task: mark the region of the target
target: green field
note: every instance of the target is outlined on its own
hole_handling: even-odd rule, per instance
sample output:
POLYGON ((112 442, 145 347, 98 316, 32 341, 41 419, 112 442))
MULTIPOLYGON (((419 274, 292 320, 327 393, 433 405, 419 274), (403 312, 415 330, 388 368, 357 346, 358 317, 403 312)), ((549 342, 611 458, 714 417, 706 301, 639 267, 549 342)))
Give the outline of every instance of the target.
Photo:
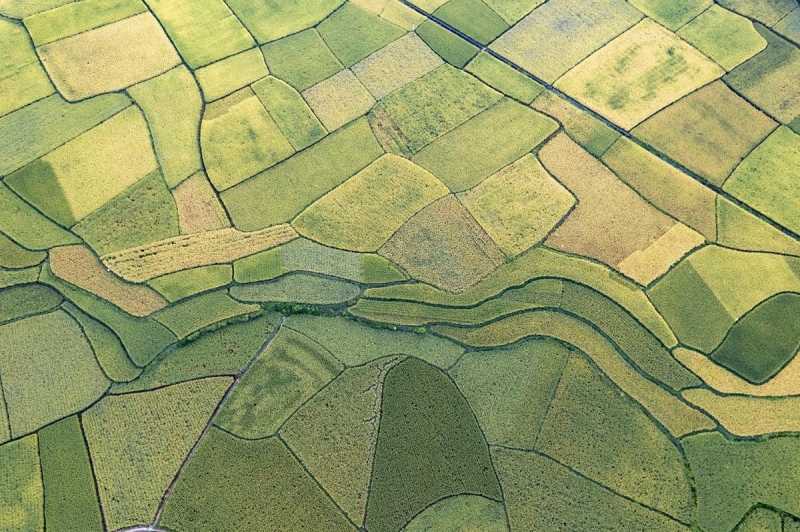
POLYGON ((0 532, 800 532, 800 155, 800 4, 793 0, 0 0, 0 532))

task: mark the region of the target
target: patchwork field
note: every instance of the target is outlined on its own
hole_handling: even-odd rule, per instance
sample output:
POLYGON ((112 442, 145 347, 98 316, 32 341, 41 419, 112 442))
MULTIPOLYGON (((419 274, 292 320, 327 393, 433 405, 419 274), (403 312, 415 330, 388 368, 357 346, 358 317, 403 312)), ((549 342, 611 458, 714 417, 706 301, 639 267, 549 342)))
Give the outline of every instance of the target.
POLYGON ((792 0, 0 0, 0 532, 800 532, 800 123, 800 3, 792 0))

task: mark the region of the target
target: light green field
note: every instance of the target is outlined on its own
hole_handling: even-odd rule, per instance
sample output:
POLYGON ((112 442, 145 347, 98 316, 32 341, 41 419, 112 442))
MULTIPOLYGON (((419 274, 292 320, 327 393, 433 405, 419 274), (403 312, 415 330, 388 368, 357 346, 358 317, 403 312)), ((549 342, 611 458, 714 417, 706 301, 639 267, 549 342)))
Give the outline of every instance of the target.
POLYGON ((348 2, 327 18, 319 25, 318 30, 322 38, 333 53, 345 67, 350 67, 374 52, 402 36, 405 32, 400 28, 349 2, 348 2))
POLYGON ((140 0, 90 0, 70 3, 61 7, 28 17, 24 19, 25 26, 28 31, 35 46, 39 46, 133 16, 146 11, 148 7, 140 0))
POLYGON ((671 0, 631 0, 631 4, 656 21, 668 29, 674 31, 688 23, 703 12, 713 4, 713 0, 685 0, 681 2, 675 2, 671 0))
POLYGON ((299 151, 308 147, 323 138, 327 133, 300 94, 285 82, 270 76, 252 85, 252 89, 258 97, 262 104, 294 149, 299 151))
POLYGON ((434 11, 433 15, 483 45, 487 45, 508 29, 508 24, 482 0, 449 0, 440 7, 434 11))
POLYGON ((262 53, 258 48, 254 48, 195 70, 195 75, 205 101, 210 102, 217 100, 267 76, 268 72, 262 53))
POLYGON ((35 52, 23 27, 3 18, 0 22, 0 46, 4 51, 3 59, 0 63, 0 117, 54 93, 54 89, 47 76, 42 65, 38 63, 35 52))
POLYGON ((230 7, 260 43, 273 41, 298 32, 315 25, 321 21, 342 4, 344 0, 316 0, 301 2, 294 0, 278 0, 271 2, 252 2, 248 0, 227 0, 230 7))
POLYGON ((485 52, 481 52, 467 65, 465 70, 471 73, 490 86, 503 93, 525 104, 530 104, 541 92, 543 88, 540 84, 485 52))
POLYGON ((263 46, 262 50, 269 70, 273 75, 286 82, 299 91, 303 91, 317 83, 335 74, 344 68, 327 46, 316 30, 310 29, 289 36, 263 46), (299 57, 295 51, 302 48, 303 54, 299 57))

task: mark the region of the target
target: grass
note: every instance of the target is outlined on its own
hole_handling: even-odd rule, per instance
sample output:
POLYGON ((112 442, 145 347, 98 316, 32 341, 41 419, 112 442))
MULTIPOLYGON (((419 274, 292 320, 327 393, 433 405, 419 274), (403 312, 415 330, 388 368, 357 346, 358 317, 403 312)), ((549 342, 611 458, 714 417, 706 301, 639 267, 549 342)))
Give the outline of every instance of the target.
POLYGON ((154 0, 148 3, 149 7, 159 20, 189 67, 195 69, 253 47, 255 43, 245 28, 229 9, 224 0, 154 0))
POLYGON ((46 253, 38 251, 30 251, 21 247, 7 236, 0 234, 0 267, 11 269, 21 269, 38 265, 46 258, 46 253))
POLYGON ((0 230, 14 240, 26 248, 33 250, 44 250, 57 246, 77 243, 80 241, 76 237, 46 218, 15 194, 5 184, 0 184, 0 209, 4 214, 0 219, 0 230))
POLYGON ((4 51, 3 61, 0 66, 0 118, 14 111, 56 92, 38 60, 24 27, 4 18, 0 23, 0 46, 4 51))
MULTIPOLYGON (((620 139, 611 146, 602 157, 602 162, 618 175, 622 181, 655 206, 703 235, 710 240, 715 240, 717 233, 716 209, 715 207, 717 194, 668 164, 630 140, 620 139)), ((716 152, 706 154, 706 161, 716 156, 716 152)), ((640 127, 649 128, 649 120, 640 127)), ((660 113, 652 120, 660 120, 660 113)), ((672 106, 664 112, 671 112, 672 106)), ((675 142, 684 143, 676 138, 675 142)))
POLYGON ((73 232, 82 237, 95 253, 101 256, 127 248, 144 245, 151 242, 176 236, 180 232, 176 205, 160 172, 155 171, 86 217, 73 227, 73 232))
POLYGON ((112 330, 120 340, 134 363, 140 367, 145 365, 149 362, 164 349, 176 341, 175 337, 168 329, 149 317, 145 318, 137 318, 129 315, 110 303, 56 278, 46 266, 42 271, 40 281, 54 287, 82 311, 91 316, 112 330))
MULTIPOLYGON (((540 150, 539 157, 545 169, 564 185, 577 199, 577 205, 568 217, 545 241, 548 246, 595 259, 615 268, 635 252, 644 250, 675 225, 675 221, 656 209, 623 183, 607 168, 565 135, 560 133, 540 150)), ((670 260, 659 266, 665 271, 671 264, 670 260)), ((691 245, 685 251, 695 246, 691 245)))
POLYGON ((381 408, 384 379, 388 370, 404 358, 399 356, 392 356, 377 359, 362 366, 346 369, 329 385, 297 410, 281 429, 280 434, 293 451, 352 521, 361 526, 364 522, 381 408))
POLYGON ((180 271, 155 278, 147 283, 170 302, 175 302, 195 294, 230 284, 232 277, 232 265, 209 265, 180 271))
POLYGON ((310 530, 317 527, 334 532, 346 532, 354 529, 279 439, 274 438, 258 441, 246 441, 212 428, 175 486, 173 494, 169 499, 158 526, 169 530, 181 529, 198 530, 227 530, 232 526, 241 527, 246 530, 264 530, 276 527, 284 527, 288 530, 310 530))
POLYGON ((508 24, 482 0, 450 0, 434 11, 433 15, 444 22, 453 27, 484 46, 489 44, 509 28, 508 24))
POLYGON ((227 215, 204 172, 198 172, 182 182, 171 191, 177 208, 180 231, 183 234, 199 233, 221 229, 229 228, 230 224, 227 215))
POLYGON ((237 299, 244 301, 267 303, 301 303, 319 305, 337 305, 356 299, 360 294, 360 290, 357 286, 347 282, 301 273, 294 273, 280 278, 276 281, 234 286, 231 290, 231 295, 237 299))
POLYGON ((71 416, 41 430, 38 435, 38 439, 42 479, 44 490, 44 512, 48 530, 54 532, 67 532, 77 530, 89 532, 103 532, 104 528, 89 456, 78 416, 71 416))
POLYGON ((570 193, 546 172, 536 158, 529 154, 512 163, 460 196, 461 201, 507 256, 513 257, 530 248, 545 238, 549 232, 573 207, 575 200, 570 193))
POLYGON ((351 69, 376 100, 378 100, 427 74, 441 65, 443 61, 414 33, 410 33, 390 43, 352 66, 351 69))
POLYGON ((783 125, 770 135, 764 142, 754 149, 736 169, 725 183, 723 189, 793 231, 800 232, 800 213, 792 207, 800 200, 800 193, 795 185, 796 168, 800 165, 800 136, 783 125))
POLYGON ((573 0, 549 1, 538 7, 492 44, 490 48, 511 60, 527 71, 551 84, 593 52, 635 24, 642 18, 642 14, 623 0, 613 0, 602 5, 573 0))
POLYGON ((481 52, 466 65, 466 70, 491 87, 525 104, 530 104, 544 89, 540 84, 492 56, 486 52, 481 52))
POLYGON ((584 475, 590 479, 650 508, 654 508, 684 522, 691 520, 694 503, 682 456, 677 447, 639 408, 636 404, 610 384, 580 355, 572 355, 569 360, 543 423, 535 445, 537 450, 584 475))
POLYGON ((799 511, 797 494, 800 488, 795 476, 785 474, 796 466, 797 458, 800 454, 799 441, 795 436, 776 437, 759 441, 730 441, 717 432, 695 435, 685 439, 682 443, 694 475, 698 495, 697 524, 709 532, 721 532, 731 530, 757 502, 797 515, 799 511), (722 491, 719 486, 727 486, 722 491))
POLYGON ((684 532, 686 527, 664 516, 621 497, 613 492, 571 471, 566 467, 545 456, 535 453, 499 448, 494 448, 491 454, 504 488, 505 503, 511 529, 532 530, 547 530, 557 523, 562 525, 561 530, 606 530, 620 532, 627 530, 658 530, 666 532, 684 532))
POLYGON ((350 67, 405 34, 402 29, 351 3, 346 3, 324 20, 318 27, 319 34, 333 53, 345 67, 350 67))
POLYGON ((158 168, 144 116, 134 107, 130 107, 105 122, 44 156, 18 170, 6 178, 6 184, 26 200, 63 225, 70 226, 83 219, 148 175, 154 173, 158 168))
POLYGON ((401 137, 411 152, 417 152, 428 144, 491 106, 501 99, 502 95, 470 76, 450 66, 444 65, 384 98, 377 108, 385 111, 399 130, 401 137))
POLYGON ((210 417, 232 380, 227 377, 217 377, 183 383, 149 392, 106 397, 81 416, 96 479, 106 527, 114 530, 152 521, 164 493, 184 460, 207 424, 210 417))
POLYGON ((163 73, 180 64, 180 57, 157 19, 149 11, 82 33, 41 46, 37 50, 50 77, 61 94, 69 101, 78 101, 99 94, 115 92, 163 73))
POLYGON ((629 130, 659 110, 724 74, 722 69, 672 33, 647 18, 595 53, 555 82, 556 87, 624 129, 629 130))
POLYGON ((198 132, 200 125, 203 103, 197 84, 186 67, 180 66, 157 77, 129 88, 128 92, 143 111, 152 135, 156 155, 168 186, 173 187, 199 170, 202 166, 198 132))
POLYGON ((255 82, 267 76, 268 72, 262 53, 257 47, 205 66, 195 71, 196 79, 202 91, 203 97, 206 102, 211 102, 230 94, 255 82))
POLYGON ((488 275, 505 261, 503 253, 454 196, 446 196, 424 208, 399 229, 381 248, 379 253, 399 265, 413 277, 447 291, 463 292, 488 275))
POLYGON ((350 70, 344 70, 316 84, 303 92, 302 96, 328 131, 333 131, 363 115, 373 107, 376 101, 350 70))
POLYGON ((315 29, 309 29, 281 39, 263 46, 262 50, 268 67, 271 74, 281 79, 299 91, 303 91, 317 83, 341 71, 343 67, 339 61, 333 54, 315 29), (301 49, 305 52, 299 58, 295 50, 301 49))
POLYGON ((717 241, 720 245, 748 251, 759 251, 779 253, 800 256, 800 243, 729 200, 719 197, 717 201, 718 234, 717 241))
POLYGON ((729 369, 749 382, 756 384, 763 384, 771 378, 793 358, 800 348, 800 344, 794 333, 792 325, 793 320, 800 310, 800 293, 781 293, 763 301, 734 324, 723 341, 710 356, 713 361, 729 369))
POLYGON ((212 376, 237 375, 259 354, 269 335, 276 327, 280 318, 274 314, 265 314, 251 320, 233 323, 225 327, 202 334, 197 339, 163 352, 145 367, 140 377, 133 381, 112 385, 111 393, 118 394, 155 389, 174 384, 212 376))
POLYGON ((108 271, 96 256, 86 246, 66 246, 53 249, 49 252, 50 262, 50 268, 53 274, 65 281, 112 303, 131 315, 139 317, 146 316, 167 306, 168 302, 152 289, 141 285, 135 285, 127 283, 108 271))
POLYGON ((368 363, 381 357, 399 354, 411 355, 441 368, 449 368, 463 353, 463 349, 447 340, 429 334, 421 335, 408 331, 400 331, 370 327, 343 317, 326 318, 311 316, 292 316, 287 318, 286 325, 306 335, 322 345, 347 366, 356 366, 368 363))
POLYGON ((49 287, 39 284, 12 287, 0 292, 0 322, 6 322, 32 315, 47 312, 58 306, 63 300, 60 294, 49 287))
POLYGON ((628 363, 611 343, 594 328, 582 321, 562 313, 548 310, 540 310, 515 315, 475 328, 452 327, 439 325, 432 327, 432 331, 473 347, 484 348, 508 345, 524 338, 535 336, 546 336, 568 343, 586 354, 612 382, 645 408, 672 436, 679 437, 696 431, 713 429, 715 425, 706 415, 680 401, 665 389, 644 377, 628 363))
POLYGON ((766 49, 723 78, 736 92, 742 95, 755 105, 782 123, 789 123, 800 114, 800 95, 793 88, 800 73, 800 51, 797 47, 766 29, 756 28, 769 43, 766 49))
POLYGON ((675 31, 684 26, 689 22, 702 13, 713 4, 713 0, 690 0, 678 3, 667 0, 631 0, 631 3, 642 12, 671 31, 675 31))
POLYGON ((0 135, 7 140, 0 147, 0 174, 5 175, 46 154, 75 137, 85 132, 118 113, 131 104, 131 100, 123 94, 102 95, 82 102, 73 104, 66 101, 60 95, 54 94, 0 118, 0 135))
POLYGON ((479 51, 476 47, 460 37, 430 20, 425 20, 415 30, 418 36, 445 61, 457 68, 463 68, 475 55, 479 51))
POLYGON ((25 26, 28 31, 35 46, 40 46, 64 38, 68 37, 145 12, 147 8, 141 0, 90 0, 88 1, 69 4, 33 15, 24 19, 25 26))
POLYGON ((540 428, 554 395, 569 355, 569 350, 561 344, 546 339, 528 341, 503 350, 469 352, 448 372, 469 403, 489 443, 519 448, 533 448, 540 428))
POLYGON ((316 0, 301 3, 296 0, 278 0, 274 2, 258 2, 254 3, 247 0, 228 0, 229 4, 235 13, 260 43, 272 41, 291 35, 316 25, 342 4, 344 0, 316 0))
POLYGON ((366 120, 361 119, 339 130, 281 164, 221 194, 222 199, 236 227, 242 230, 255 230, 292 219, 308 205, 358 172, 381 155, 382 151, 371 131, 366 120), (264 212, 263 205, 272 205, 270 212, 264 212))
POLYGON ((725 430, 737 437, 757 437, 768 435, 795 433, 800 429, 800 418, 797 413, 800 405, 800 397, 772 397, 726 396, 720 395, 710 390, 697 388, 682 392, 683 397, 691 403, 702 409, 718 421, 725 430))
POLYGON ((60 310, 14 322, 0 327, 0 344, 6 354, 0 364, 3 377, 3 391, 8 410, 12 437, 18 437, 32 432, 56 420, 84 409, 104 394, 109 384, 97 364, 90 346, 77 323, 67 314, 60 310), (43 332, 50 331, 52 336, 43 332))
POLYGON ((544 91, 532 104, 533 108, 545 114, 554 118, 562 124, 566 133, 587 151, 596 157, 600 157, 621 137, 618 132, 600 120, 568 102, 563 98, 550 91, 544 91))
POLYGON ((274 77, 270 76, 253 84, 251 87, 273 120, 296 151, 305 149, 323 138, 327 132, 299 93, 286 83, 274 77))
POLYGON ((172 331, 178 339, 182 339, 206 327, 225 320, 255 313, 261 311, 259 306, 242 304, 230 298, 224 290, 220 290, 195 297, 172 305, 160 311, 153 315, 154 319, 172 331))
POLYGON ((488 177, 532 150, 559 128, 555 122, 533 110, 509 99, 505 99, 431 143, 414 156, 414 162, 425 168, 441 179, 453 192, 460 192, 473 187, 488 177))
POLYGON ((8 530, 16 532, 36 531, 44 529, 43 489, 39 456, 37 450, 37 435, 32 435, 23 439, 11 442, 0 447, 0 497, 0 526, 8 530))
POLYGON ((141 373, 141 369, 134 365, 118 337, 106 326, 90 317, 73 304, 66 302, 63 307, 79 324, 92 347, 95 356, 106 377, 115 382, 128 382, 138 377, 141 373))
POLYGON ((480 530, 487 532, 502 532, 508 530, 508 525, 503 503, 475 495, 458 495, 453 497, 444 499, 433 504, 411 520, 404 528, 404 532, 421 532, 432 531, 461 530, 476 526, 480 530))
POLYGON ((712 351, 722 340, 733 322, 733 318, 690 263, 682 262, 671 271, 648 291, 647 295, 682 343, 708 353, 712 351))
POLYGON ((424 362, 412 358, 399 363, 388 371, 384 381, 380 421, 365 521, 365 527, 378 532, 397 530, 428 506, 444 497, 465 493, 479 494, 497 500, 502 497, 486 442, 468 404, 450 379, 438 370, 424 362))
POLYGON ((292 225, 303 235, 326 245, 342 249, 367 252, 376 250, 388 240, 406 221, 427 205, 448 193, 447 188, 434 176, 408 160, 394 155, 384 155, 344 183, 315 202, 294 219, 292 225), (357 212, 353 210, 352 205, 359 205, 357 212))
POLYGON ((293 155, 294 150, 254 93, 250 88, 246 88, 208 106, 204 115, 201 127, 200 139, 206 171, 211 182, 218 191, 226 190, 293 155))
POLYGON ((713 4, 711 7, 682 27, 677 33, 682 38, 693 45, 728 71, 732 70, 767 47, 767 42, 755 29, 749 20, 723 8, 713 4), (723 47, 722 42, 726 43, 723 47))
POLYGON ((323 388, 342 371, 343 365, 321 346, 307 337, 288 328, 282 328, 248 371, 237 383, 215 419, 216 425, 235 435, 249 439, 263 438, 274 434, 292 413, 323 388))

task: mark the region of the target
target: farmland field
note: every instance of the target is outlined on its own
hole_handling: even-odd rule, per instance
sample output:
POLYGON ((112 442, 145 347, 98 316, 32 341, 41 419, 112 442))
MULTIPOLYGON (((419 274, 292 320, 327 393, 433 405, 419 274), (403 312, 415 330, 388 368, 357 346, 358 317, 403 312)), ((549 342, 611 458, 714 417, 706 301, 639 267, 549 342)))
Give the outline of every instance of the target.
POLYGON ((800 532, 800 8, 796 0, 0 0, 0 532, 800 532))

